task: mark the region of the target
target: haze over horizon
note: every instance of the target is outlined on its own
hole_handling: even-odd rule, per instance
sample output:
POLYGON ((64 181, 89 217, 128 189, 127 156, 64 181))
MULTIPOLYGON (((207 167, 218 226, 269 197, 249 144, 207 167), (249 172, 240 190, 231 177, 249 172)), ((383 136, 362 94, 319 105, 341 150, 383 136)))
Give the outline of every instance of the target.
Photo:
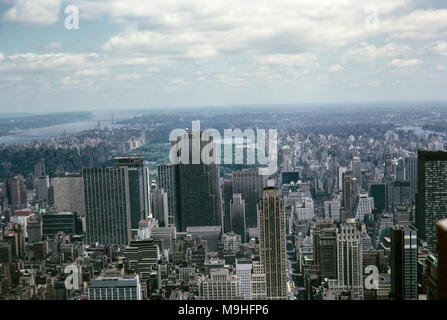
POLYGON ((218 3, 207 1, 156 1, 130 0, 126 1, 78 0, 0 0, 0 113, 22 112, 39 113, 43 112, 125 110, 160 108, 222 107, 236 105, 300 104, 313 103, 364 103, 430 101, 447 101, 447 4, 441 0, 417 0, 375 1, 370 0, 316 1, 229 1, 218 3), (64 26, 67 15, 63 12, 70 4, 79 9, 79 30, 69 30, 64 26))

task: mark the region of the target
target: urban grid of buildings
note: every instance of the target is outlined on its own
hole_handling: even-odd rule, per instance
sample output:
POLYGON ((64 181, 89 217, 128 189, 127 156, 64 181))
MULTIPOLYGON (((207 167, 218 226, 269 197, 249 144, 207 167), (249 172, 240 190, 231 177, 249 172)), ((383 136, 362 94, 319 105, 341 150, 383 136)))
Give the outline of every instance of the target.
MULTIPOLYGON (((0 284, 0 299, 66 300, 71 299, 106 300, 260 300, 428 300, 446 297, 447 267, 447 142, 443 135, 418 134, 410 130, 388 130, 384 136, 320 134, 303 134, 288 130, 280 132, 278 147, 278 171, 271 176, 263 176, 258 168, 236 168, 223 177, 219 164, 204 163, 201 159, 194 163, 158 163, 156 173, 151 176, 144 156, 115 156, 112 162, 104 165, 89 160, 76 172, 61 170, 50 175, 43 160, 36 161, 30 182, 19 173, 6 177, 1 183, 0 284)), ((130 139, 138 145, 123 147, 127 152, 147 142, 143 136, 130 139)), ((191 148, 188 156, 195 157, 191 148)), ((195 132, 185 131, 191 137, 195 132)))

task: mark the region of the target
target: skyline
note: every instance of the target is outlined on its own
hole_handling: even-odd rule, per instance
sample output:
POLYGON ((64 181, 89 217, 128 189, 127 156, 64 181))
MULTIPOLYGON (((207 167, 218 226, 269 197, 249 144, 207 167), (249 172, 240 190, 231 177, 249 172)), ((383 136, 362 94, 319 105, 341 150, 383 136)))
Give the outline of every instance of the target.
POLYGON ((425 101, 447 101, 446 79, 447 65, 447 6, 441 1, 400 0, 390 3, 383 1, 341 1, 334 5, 331 1, 269 2, 228 1, 224 3, 211 3, 203 1, 185 2, 108 1, 56 0, 0 0, 0 113, 15 112, 31 112, 126 110, 239 105, 343 103, 365 103, 425 101), (79 30, 67 30, 64 24, 68 15, 63 12, 69 4, 79 8, 79 30))

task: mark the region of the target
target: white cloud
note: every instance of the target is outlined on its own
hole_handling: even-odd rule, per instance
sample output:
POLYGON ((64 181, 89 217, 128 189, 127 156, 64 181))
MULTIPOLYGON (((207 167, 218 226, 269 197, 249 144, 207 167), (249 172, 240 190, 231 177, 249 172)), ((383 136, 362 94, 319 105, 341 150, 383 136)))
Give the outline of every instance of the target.
POLYGON ((447 9, 440 9, 436 10, 430 9, 419 9, 408 13, 382 19, 378 32, 388 34, 393 38, 398 39, 423 40, 436 38, 442 35, 447 35, 447 9))
POLYGON ((428 52, 433 53, 438 55, 447 56, 447 42, 443 41, 436 41, 434 42, 424 48, 428 51, 428 52))
POLYGON ((0 65, 0 70, 4 69, 9 70, 27 71, 44 70, 63 71, 77 69, 84 67, 96 61, 99 56, 97 54, 91 53, 74 54, 70 53, 48 53, 44 54, 28 53, 17 54, 6 56, 2 65, 0 65))
POLYGON ((75 74, 77 76, 91 76, 106 75, 110 73, 109 69, 105 68, 96 69, 92 68, 88 69, 84 69, 76 71, 75 74))
POLYGON ((441 71, 446 71, 447 70, 447 66, 439 65, 437 67, 436 65, 436 70, 441 71))
POLYGON ((28 25, 35 25, 42 26, 51 25, 57 22, 61 4, 61 0, 15 0, 13 7, 6 11, 3 17, 3 21, 17 22, 22 23, 28 25))
POLYGON ((344 68, 340 65, 336 64, 338 65, 334 65, 329 68, 329 71, 332 72, 339 72, 343 70, 344 68))
POLYGON ((390 64, 392 66, 399 68, 404 68, 417 66, 423 63, 421 61, 417 59, 409 59, 405 60, 401 59, 393 59, 390 64))
POLYGON ((373 44, 369 44, 365 42, 361 42, 360 46, 350 49, 344 53, 344 58, 346 59, 356 61, 368 61, 383 58, 399 57, 408 55, 413 51, 411 47, 407 45, 400 44, 395 42, 391 42, 381 47, 377 47, 373 44))
POLYGON ((130 74, 119 74, 119 75, 115 77, 115 79, 121 81, 138 80, 144 76, 141 74, 132 73, 130 74))
POLYGON ((300 54, 272 54, 257 56, 256 59, 259 63, 264 64, 269 64, 285 66, 290 67, 314 67, 319 66, 316 56, 310 53, 302 53, 300 54))

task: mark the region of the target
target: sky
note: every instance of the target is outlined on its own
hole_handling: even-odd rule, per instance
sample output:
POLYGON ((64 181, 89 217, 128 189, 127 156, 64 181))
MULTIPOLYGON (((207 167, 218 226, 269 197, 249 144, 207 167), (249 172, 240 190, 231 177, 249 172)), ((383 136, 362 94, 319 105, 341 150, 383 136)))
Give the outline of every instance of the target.
POLYGON ((0 112, 44 112, 90 110, 115 110, 174 107, 306 103, 447 101, 447 2, 443 0, 243 0, 40 0, 0 0, 0 112))

